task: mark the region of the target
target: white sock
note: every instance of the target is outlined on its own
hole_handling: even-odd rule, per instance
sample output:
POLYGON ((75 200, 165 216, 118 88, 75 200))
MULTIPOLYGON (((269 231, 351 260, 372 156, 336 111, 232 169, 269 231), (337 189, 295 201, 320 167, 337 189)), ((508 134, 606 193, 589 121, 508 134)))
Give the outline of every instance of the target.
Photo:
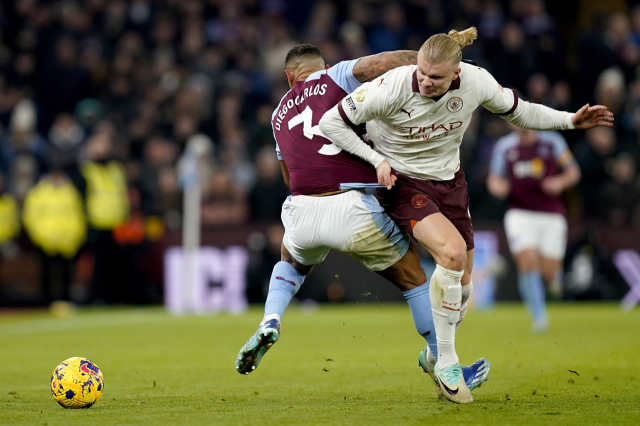
POLYGON ((460 312, 462 295, 461 280, 464 271, 455 271, 447 269, 437 265, 435 271, 431 277, 430 292, 430 299, 437 339, 438 353, 438 359, 437 364, 439 369, 446 368, 459 362, 455 349, 455 336, 456 324, 460 318, 460 312))
MULTIPOLYGON (((467 302, 471 295, 473 291, 473 283, 471 282, 467 285, 462 287, 462 296, 461 303, 460 318, 456 325, 456 333, 460 326, 466 314, 468 305, 467 306, 467 302)), ((436 361, 437 361, 433 353, 427 345, 427 362, 432 365, 435 365, 436 361)))
POLYGON ((466 315, 468 306, 467 302, 471 295, 473 291, 473 284, 471 280, 468 285, 462 286, 461 294, 462 294, 461 302, 460 317, 459 321, 456 324, 456 333, 466 315))

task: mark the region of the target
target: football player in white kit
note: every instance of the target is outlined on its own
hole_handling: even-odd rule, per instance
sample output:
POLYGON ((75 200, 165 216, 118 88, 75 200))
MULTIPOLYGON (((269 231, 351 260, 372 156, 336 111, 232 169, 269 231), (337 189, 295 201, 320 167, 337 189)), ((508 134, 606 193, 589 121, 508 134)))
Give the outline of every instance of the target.
POLYGON ((446 397, 455 402, 470 402, 472 397, 464 382, 454 344, 457 325, 465 315, 467 301, 472 291, 471 274, 473 263, 473 233, 469 211, 466 181, 459 165, 459 148, 474 111, 481 105, 519 127, 542 130, 579 128, 585 129, 601 125, 610 126, 614 115, 603 106, 585 106, 574 114, 519 100, 515 90, 505 89, 484 69, 462 61, 461 48, 472 43, 477 37, 477 30, 473 27, 460 32, 453 30, 446 34, 437 34, 429 38, 419 50, 417 64, 396 68, 357 89, 324 115, 319 128, 341 148, 370 162, 374 167, 386 160, 398 173, 394 190, 384 194, 379 192, 380 203, 399 226, 412 235, 432 254, 437 266, 430 283, 430 295, 437 338, 438 360, 425 348, 419 359, 422 367, 431 372, 442 387, 446 397), (361 142, 353 130, 354 126, 365 123, 373 148, 361 142))
MULTIPOLYGON (((415 63, 417 51, 386 52, 327 67, 317 46, 299 45, 290 50, 285 60, 285 70, 291 90, 285 94, 273 114, 272 121, 277 152, 285 181, 293 193, 283 204, 282 219, 285 229, 282 246, 282 260, 274 266, 265 307, 265 315, 257 330, 239 351, 235 365, 237 372, 247 375, 257 368, 262 358, 279 338, 282 317, 289 303, 315 265, 323 261, 331 249, 344 252, 379 274, 401 289, 409 305, 416 330, 437 353, 437 347, 427 278, 420 265, 418 253, 408 236, 389 218, 374 196, 364 192, 367 187, 393 187, 389 164, 383 161, 376 170, 367 162, 338 148, 319 131, 317 124, 323 114, 360 86, 396 66, 415 63), (379 180, 378 175, 383 168, 387 172, 383 180, 379 180)), ((478 387, 486 380, 490 367, 488 360, 481 359, 463 370, 463 374, 471 389, 478 387)))

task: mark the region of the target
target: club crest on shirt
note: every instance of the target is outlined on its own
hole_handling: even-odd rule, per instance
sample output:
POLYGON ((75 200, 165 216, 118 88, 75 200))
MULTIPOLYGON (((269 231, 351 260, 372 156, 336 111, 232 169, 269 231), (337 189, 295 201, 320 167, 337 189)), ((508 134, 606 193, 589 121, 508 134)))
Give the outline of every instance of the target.
POLYGON ((362 88, 362 89, 355 93, 353 96, 356 102, 363 102, 367 95, 369 91, 367 88, 362 88))
POLYGON ((419 194, 412 197, 411 202, 412 207, 416 208, 417 209, 421 208, 427 205, 428 203, 428 199, 425 195, 419 194))
POLYGON ((457 112, 461 110, 463 106, 463 102, 461 98, 457 97, 453 97, 448 100, 446 105, 448 110, 451 112, 457 112))

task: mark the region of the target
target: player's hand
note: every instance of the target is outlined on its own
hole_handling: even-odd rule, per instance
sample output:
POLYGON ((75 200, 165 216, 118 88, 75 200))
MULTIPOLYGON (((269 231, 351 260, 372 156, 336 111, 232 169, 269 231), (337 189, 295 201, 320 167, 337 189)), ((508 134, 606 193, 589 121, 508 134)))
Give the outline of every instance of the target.
POLYGON ((613 126, 614 116, 612 112, 608 111, 606 106, 601 105, 591 106, 588 103, 573 115, 572 122, 577 129, 589 129, 598 126, 605 126, 609 127, 613 126))
POLYGON ((548 177, 541 181, 541 188, 546 195, 554 197, 560 195, 564 190, 565 185, 561 178, 557 177, 548 177))
POLYGON ((391 168, 389 164, 385 159, 376 167, 376 172, 378 180, 378 185, 383 185, 390 190, 394 185, 397 179, 396 175, 391 175, 391 168))

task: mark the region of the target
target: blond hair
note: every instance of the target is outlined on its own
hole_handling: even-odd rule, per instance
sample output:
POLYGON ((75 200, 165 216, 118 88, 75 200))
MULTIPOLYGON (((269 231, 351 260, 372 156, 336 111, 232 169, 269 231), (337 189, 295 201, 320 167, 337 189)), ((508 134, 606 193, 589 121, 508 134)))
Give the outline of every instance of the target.
POLYGON ((421 46, 420 52, 425 60, 429 63, 436 64, 444 63, 452 60, 457 65, 462 58, 462 54, 461 49, 466 46, 472 44, 477 37, 477 30, 474 26, 461 31, 452 30, 447 34, 442 33, 433 35, 421 46))

